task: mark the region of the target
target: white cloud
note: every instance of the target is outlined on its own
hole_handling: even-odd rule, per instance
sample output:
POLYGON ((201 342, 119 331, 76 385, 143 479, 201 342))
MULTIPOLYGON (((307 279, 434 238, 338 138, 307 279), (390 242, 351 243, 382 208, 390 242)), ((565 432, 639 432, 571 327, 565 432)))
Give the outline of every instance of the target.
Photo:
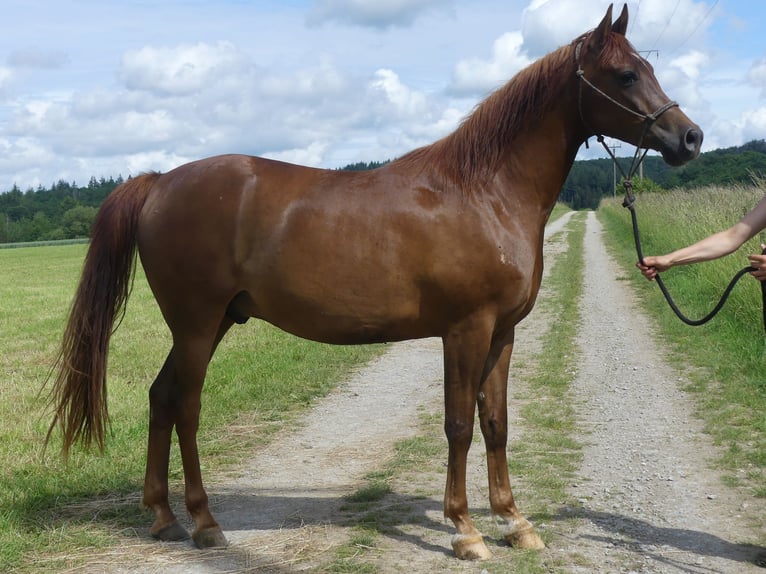
POLYGON ((399 77, 394 71, 387 69, 380 69, 375 72, 374 78, 370 83, 371 91, 383 97, 376 99, 382 104, 378 108, 382 114, 396 118, 411 118, 424 115, 428 113, 427 99, 423 93, 411 89, 402 83, 399 77))
POLYGON ((531 60, 523 49, 524 39, 520 32, 507 32, 493 42, 492 56, 488 61, 476 58, 461 60, 456 64, 450 89, 453 93, 462 94, 484 94, 504 83, 519 71, 530 64, 531 60))
POLYGON ((687 112, 697 111, 701 112, 708 107, 707 101, 700 90, 700 79, 710 60, 707 54, 695 50, 686 53, 672 60, 665 66, 657 70, 657 75, 661 80, 664 89, 671 99, 677 100, 687 112))
POLYGON ((129 89, 146 91, 163 95, 186 95, 208 90, 227 78, 250 73, 248 61, 230 42, 220 42, 214 45, 202 43, 165 48, 149 46, 128 52, 123 57, 121 69, 121 78, 129 89))
POLYGON ((766 107, 760 107, 755 109, 749 110, 742 114, 737 126, 740 129, 742 141, 746 142, 755 139, 763 139, 766 134, 766 107))
POLYGON ((303 148, 299 148, 269 153, 265 154, 265 157, 286 162, 310 166, 319 166, 322 162, 328 146, 326 143, 316 141, 303 148))
POLYGON ((318 67, 302 69, 290 74, 281 75, 273 74, 261 79, 258 83, 258 88, 263 95, 275 98, 304 99, 308 98, 313 100, 323 97, 336 95, 347 88, 347 81, 329 59, 322 57, 318 67))
POLYGON ((561 46, 567 44, 581 34, 595 27, 604 15, 608 6, 611 2, 602 0, 583 2, 579 0, 539 0, 533 2, 524 10, 522 28, 525 49, 533 58, 537 58, 552 51, 561 46))
POLYGON ((659 50, 660 58, 667 56, 672 58, 679 50, 698 49, 705 45, 707 30, 714 21, 710 17, 710 7, 708 3, 692 0, 678 0, 671 2, 664 0, 643 0, 631 14, 631 24, 629 28, 629 37, 638 50, 659 50))
MULTIPOLYGON (((643 0, 639 2, 628 2, 629 22, 627 37, 638 50, 659 50, 662 56, 671 55, 681 49, 691 49, 703 44, 707 29, 713 21, 709 18, 709 4, 693 0, 678 0, 671 2, 664 0, 643 0)), ((604 16, 609 5, 613 4, 613 18, 617 19, 622 9, 622 3, 615 3, 611 0, 593 0, 586 2, 579 0, 533 0, 524 11, 522 31, 525 45, 530 55, 538 57, 568 43, 577 36, 595 27, 604 16)))

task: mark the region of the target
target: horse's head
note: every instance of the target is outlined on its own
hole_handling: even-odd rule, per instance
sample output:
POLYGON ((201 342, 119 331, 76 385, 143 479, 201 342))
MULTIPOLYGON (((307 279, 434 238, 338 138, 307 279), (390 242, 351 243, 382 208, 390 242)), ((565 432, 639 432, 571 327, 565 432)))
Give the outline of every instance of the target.
POLYGON ((580 116, 589 135, 598 134, 617 138, 640 147, 653 149, 661 153, 667 163, 676 167, 698 157, 703 137, 702 130, 683 113, 676 104, 665 95, 654 74, 652 66, 635 50, 625 36, 628 23, 627 4, 619 17, 613 24, 611 4, 601 23, 591 32, 574 42, 577 65, 580 116))

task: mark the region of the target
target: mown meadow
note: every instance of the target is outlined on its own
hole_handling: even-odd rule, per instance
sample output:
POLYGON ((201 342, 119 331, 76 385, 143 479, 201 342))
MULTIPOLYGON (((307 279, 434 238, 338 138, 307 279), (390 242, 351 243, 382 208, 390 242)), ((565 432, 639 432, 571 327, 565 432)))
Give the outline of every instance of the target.
MULTIPOLYGON (((170 336, 139 267, 124 321, 113 338, 109 360, 108 398, 112 425, 105 454, 75 449, 66 463, 59 454, 60 443, 56 434, 45 452, 43 447, 51 416, 43 386, 54 360, 87 245, 61 245, 0 250, 0 484, 0 571, 57 572, 72 549, 95 548, 112 543, 126 530, 147 528, 153 518, 140 507, 146 445, 149 388, 170 347, 170 336)), ((263 322, 252 321, 231 330, 212 361, 203 395, 200 441, 203 470, 208 481, 215 479, 215 471, 240 460, 241 455, 260 441, 265 441, 317 397, 325 394, 354 367, 381 351, 381 346, 338 347, 318 344, 292 337, 263 322)), ((183 514, 181 493, 183 476, 176 447, 171 458, 171 487, 175 506, 183 514)))
MULTIPOLYGON (((692 328, 681 322, 668 306, 658 287, 644 279, 633 265, 637 260, 628 210, 623 208, 619 198, 602 201, 598 214, 607 232, 607 242, 617 260, 625 266, 625 278, 635 284, 636 292, 647 312, 656 319, 659 334, 668 354, 668 360, 692 381, 688 390, 694 394, 708 430, 725 453, 717 462, 723 470, 727 482, 751 489, 755 496, 766 497, 766 335, 764 331, 762 298, 760 284, 749 276, 742 277, 723 309, 710 323, 692 328)), ((664 193, 644 193, 637 196, 636 205, 644 255, 665 253, 692 243, 712 233, 729 227, 749 211, 766 192, 766 181, 755 179, 754 184, 675 191, 664 193)), ((766 243, 766 234, 760 233, 736 252, 718 260, 674 268, 664 273, 663 278, 673 298, 686 316, 696 319, 706 315, 719 299, 725 287, 736 272, 749 265, 747 254, 761 252, 760 243, 766 243)), ((651 378, 651 365, 646 366, 646 376, 651 378)))

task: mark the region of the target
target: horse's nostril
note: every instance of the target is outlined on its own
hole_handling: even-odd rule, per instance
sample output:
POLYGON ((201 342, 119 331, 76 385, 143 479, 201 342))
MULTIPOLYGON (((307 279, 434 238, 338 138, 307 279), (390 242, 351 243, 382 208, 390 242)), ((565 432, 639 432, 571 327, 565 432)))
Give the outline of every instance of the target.
POLYGON ((697 151, 700 147, 702 142, 703 136, 702 132, 698 129, 694 128, 690 128, 685 134, 684 143, 686 147, 689 151, 697 151))

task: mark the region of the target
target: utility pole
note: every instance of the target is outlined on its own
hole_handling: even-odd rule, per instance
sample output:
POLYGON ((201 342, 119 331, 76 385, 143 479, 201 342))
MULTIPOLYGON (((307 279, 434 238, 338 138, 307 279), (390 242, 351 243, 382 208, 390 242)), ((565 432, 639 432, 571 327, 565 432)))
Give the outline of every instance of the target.
POLYGON ((621 144, 618 144, 613 142, 608 146, 612 151, 614 157, 613 164, 613 197, 617 196, 616 195, 616 172, 617 168, 616 161, 615 150, 621 148, 621 144))

